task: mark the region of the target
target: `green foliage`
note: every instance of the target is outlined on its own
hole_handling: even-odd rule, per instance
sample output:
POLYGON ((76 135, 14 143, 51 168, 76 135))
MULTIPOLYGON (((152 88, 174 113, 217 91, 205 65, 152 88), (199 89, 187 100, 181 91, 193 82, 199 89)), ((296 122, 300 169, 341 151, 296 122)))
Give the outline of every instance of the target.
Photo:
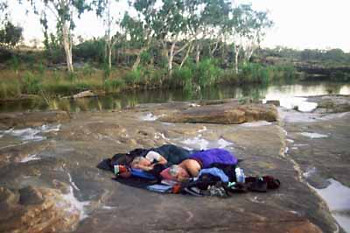
POLYGON ((23 28, 18 26, 15 26, 10 22, 9 21, 5 23, 4 28, 0 30, 0 44, 3 44, 8 46, 13 47, 17 44, 18 44, 22 37, 23 28))
POLYGON ((348 82, 350 81, 350 73, 348 73, 341 71, 334 71, 336 72, 332 72, 330 77, 332 81, 348 82))
POLYGON ((277 66, 272 66, 271 70, 273 71, 273 74, 271 75, 273 80, 279 80, 292 81, 296 79, 297 75, 297 71, 295 67, 291 65, 281 65, 277 66))
POLYGON ((71 81, 72 82, 76 80, 77 78, 77 74, 75 73, 70 72, 66 73, 66 76, 67 80, 71 81))
POLYGON ((42 61, 40 61, 38 67, 38 71, 41 76, 43 76, 45 72, 46 69, 42 61))
POLYGON ((152 58, 152 55, 147 51, 145 51, 141 53, 141 64, 149 64, 152 58))
POLYGON ((172 75, 170 83, 170 86, 175 87, 179 87, 177 86, 183 87, 186 89, 191 89, 193 80, 193 71, 190 67, 186 66, 182 68, 175 68, 172 75))
POLYGON ((12 80, 8 81, 1 81, 0 86, 0 98, 3 99, 15 97, 19 96, 21 94, 20 85, 17 80, 12 80))
POLYGON ((110 80, 105 80, 104 84, 104 88, 106 92, 116 92, 123 88, 125 85, 125 81, 122 79, 108 79, 110 80))
POLYGON ((306 49, 301 51, 284 47, 277 47, 273 49, 266 49, 260 50, 262 58, 263 57, 270 57, 287 58, 291 60, 301 60, 306 62, 313 61, 324 61, 341 62, 343 63, 350 62, 350 53, 345 53, 340 49, 321 50, 317 49, 306 49))
POLYGON ((95 39, 88 40, 81 43, 74 47, 73 48, 73 52, 77 58, 82 60, 85 61, 104 62, 105 41, 101 38, 98 39, 94 38, 95 39))
POLYGON ((177 87, 183 87, 188 90, 195 88, 202 87, 206 87, 217 83, 222 74, 222 70, 217 65, 217 61, 212 59, 206 59, 197 64, 195 64, 189 60, 184 67, 180 68, 179 67, 174 69, 170 80, 170 86, 177 87))
POLYGON ((247 63, 243 65, 241 74, 240 78, 241 82, 246 83, 267 83, 270 81, 270 77, 267 68, 259 64, 255 63, 247 63))
POLYGON ((82 68, 82 72, 84 76, 90 76, 94 73, 94 69, 91 65, 90 63, 85 63, 83 67, 82 68))
POLYGON ((20 66, 20 62, 17 56, 12 56, 11 60, 10 61, 10 65, 11 69, 17 72, 18 71, 20 66))
POLYGON ((111 73, 111 70, 109 66, 105 61, 103 64, 103 79, 106 80, 110 77, 111 73))
POLYGON ((32 94, 38 94, 39 92, 42 88, 42 84, 39 77, 34 74, 33 73, 28 71, 28 72, 25 73, 23 78, 22 91, 23 93, 32 94))
POLYGON ((217 65, 217 61, 212 59, 205 59, 198 64, 195 71, 195 75, 197 83, 199 86, 204 87, 209 86, 215 83, 216 83, 217 79, 221 76, 222 72, 222 71, 217 65))
POLYGON ((141 69, 137 69, 135 70, 131 70, 131 71, 127 73, 122 77, 126 84, 132 86, 134 86, 140 83, 142 75, 141 69))

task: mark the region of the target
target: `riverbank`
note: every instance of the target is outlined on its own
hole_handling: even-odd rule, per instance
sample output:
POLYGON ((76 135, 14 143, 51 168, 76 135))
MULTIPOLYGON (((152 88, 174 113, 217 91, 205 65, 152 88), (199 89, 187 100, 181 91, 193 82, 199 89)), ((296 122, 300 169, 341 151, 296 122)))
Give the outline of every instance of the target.
MULTIPOLYGON (((256 121, 242 124, 174 123, 162 122, 165 118, 165 114, 175 114, 174 110, 206 115, 211 105, 214 110, 217 103, 232 107, 230 100, 218 103, 192 102, 182 103, 144 104, 120 111, 71 113, 67 118, 57 118, 57 123, 50 118, 33 117, 39 124, 10 129, 3 124, 1 134, 1 179, 1 203, 5 210, 1 212, 0 229, 11 232, 16 230, 38 232, 43 230, 61 232, 115 232, 183 231, 264 232, 334 232, 338 228, 328 208, 320 197, 309 185, 315 185, 303 174, 308 172, 308 166, 304 166, 305 161, 322 171, 322 163, 327 173, 320 172, 322 181, 331 177, 347 185, 346 180, 349 164, 345 152, 349 150, 347 143, 349 114, 333 115, 324 111, 312 114, 289 110, 281 112, 278 121, 256 121), (266 193, 254 193, 238 194, 226 199, 214 198, 197 198, 179 195, 162 195, 123 185, 111 179, 112 174, 98 170, 96 166, 101 160, 119 152, 126 152, 139 147, 147 148, 161 145, 171 143, 188 148, 201 149, 220 147, 230 150, 243 160, 241 166, 248 175, 272 175, 280 179, 282 184, 278 190, 266 193), (308 154, 308 160, 301 160, 309 152, 298 152, 293 146, 303 150, 303 143, 311 145, 327 145, 324 155, 331 151, 333 159, 317 154, 319 150, 313 150, 314 155, 308 154), (326 138, 302 138, 304 132, 330 136, 326 138), (289 119, 312 119, 314 123, 300 121, 292 123, 289 119), (295 113, 303 117, 296 118, 295 113), (327 166, 331 160, 333 166, 327 166)), ((240 108, 252 109, 249 104, 240 108)), ((343 98, 349 103, 348 97, 343 98)), ((326 186, 314 186, 320 188, 326 186)))
POLYGON ((133 90, 176 89, 180 88, 188 91, 193 92, 201 88, 222 84, 226 85, 259 84, 266 84, 277 80, 281 81, 287 79, 291 81, 295 79, 297 74, 293 67, 285 65, 267 66, 256 64, 246 64, 239 73, 235 73, 232 69, 223 69, 216 65, 214 60, 207 60, 199 64, 181 68, 176 68, 170 76, 167 69, 157 68, 152 66, 142 67, 136 70, 132 70, 126 67, 120 67, 110 70, 106 70, 98 66, 94 66, 87 63, 81 63, 74 73, 68 73, 59 67, 55 68, 49 68, 42 65, 37 65, 18 67, 11 69, 1 69, 0 99, 9 99, 20 98, 24 95, 36 95, 41 98, 46 99, 75 94, 85 90, 91 90, 96 93, 116 93, 133 90))

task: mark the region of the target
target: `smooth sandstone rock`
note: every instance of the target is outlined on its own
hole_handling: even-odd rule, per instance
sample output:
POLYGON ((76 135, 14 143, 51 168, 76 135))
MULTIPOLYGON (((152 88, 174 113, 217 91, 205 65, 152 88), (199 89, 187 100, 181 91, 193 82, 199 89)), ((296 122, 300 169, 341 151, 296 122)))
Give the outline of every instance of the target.
POLYGON ((69 120, 70 120, 70 116, 68 112, 64 111, 51 111, 47 112, 21 112, 5 113, 1 113, 0 116, 0 128, 6 129, 14 127, 33 127, 40 126, 44 124, 58 123, 65 122, 69 120))
POLYGON ((272 105, 256 104, 250 104, 240 105, 236 103, 225 103, 227 104, 212 105, 208 105, 168 114, 158 120, 166 122, 170 122, 197 123, 206 123, 229 124, 238 124, 246 122, 257 121, 263 120, 271 122, 277 120, 278 115, 276 107, 272 105))

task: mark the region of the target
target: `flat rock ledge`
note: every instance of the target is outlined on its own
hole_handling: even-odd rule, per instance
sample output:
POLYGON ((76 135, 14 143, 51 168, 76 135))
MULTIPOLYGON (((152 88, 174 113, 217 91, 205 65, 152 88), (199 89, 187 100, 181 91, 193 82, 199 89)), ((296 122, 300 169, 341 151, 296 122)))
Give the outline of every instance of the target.
POLYGON ((348 95, 324 95, 322 96, 308 97, 308 101, 312 102, 316 102, 318 105, 316 111, 316 112, 323 113, 336 113, 349 112, 350 110, 350 96, 348 95))
POLYGON ((18 112, 4 113, 0 114, 0 129, 6 129, 14 127, 34 127, 41 126, 44 124, 48 124, 65 122, 69 120, 70 120, 70 116, 68 112, 64 111, 49 111, 47 112, 18 112))
POLYGON ((241 105, 236 102, 230 102, 221 104, 201 106, 175 112, 166 115, 159 118, 160 121, 178 123, 206 123, 229 124, 238 124, 246 122, 259 121, 266 121, 270 122, 277 121, 278 117, 278 113, 277 109, 274 105, 270 104, 245 104, 241 105))

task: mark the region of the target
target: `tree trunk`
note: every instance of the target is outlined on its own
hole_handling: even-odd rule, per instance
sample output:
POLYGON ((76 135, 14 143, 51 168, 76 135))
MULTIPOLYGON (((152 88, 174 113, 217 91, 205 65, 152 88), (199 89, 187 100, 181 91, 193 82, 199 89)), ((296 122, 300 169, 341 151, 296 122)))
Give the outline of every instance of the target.
POLYGON ((246 62, 249 62, 255 50, 253 47, 251 49, 247 51, 246 56, 246 62))
POLYGON ((66 56, 66 58, 67 68, 69 72, 74 72, 73 64, 72 59, 72 42, 70 36, 69 28, 66 21, 65 23, 64 21, 64 25, 63 23, 62 28, 63 44, 66 56))
POLYGON ((219 41, 217 40, 213 49, 209 48, 210 57, 213 58, 214 56, 214 54, 218 48, 219 41))
POLYGON ((172 73, 173 65, 172 65, 174 57, 174 52, 176 44, 176 42, 177 41, 173 42, 171 46, 169 55, 168 60, 168 70, 170 76, 172 73))
POLYGON ((151 44, 152 38, 149 34, 147 37, 148 37, 146 46, 141 48, 140 52, 137 55, 136 61, 135 61, 133 65, 132 70, 136 70, 138 67, 141 61, 141 54, 149 49, 151 44))
POLYGON ((110 43, 108 46, 108 66, 110 71, 112 67, 112 66, 111 62, 112 64, 112 46, 110 43))
POLYGON ((185 56, 184 57, 180 65, 180 68, 182 68, 182 67, 189 56, 190 51, 191 53, 192 47, 192 43, 190 44, 185 56))
POLYGON ((133 65, 132 70, 135 70, 133 71, 137 70, 138 67, 141 61, 141 53, 143 52, 139 51, 141 52, 137 54, 137 56, 136 60, 133 65))
POLYGON ((200 58, 200 46, 198 42, 197 41, 196 52, 196 64, 199 64, 200 58))
POLYGON ((238 59, 240 50, 240 46, 235 46, 235 73, 238 74, 238 59))

